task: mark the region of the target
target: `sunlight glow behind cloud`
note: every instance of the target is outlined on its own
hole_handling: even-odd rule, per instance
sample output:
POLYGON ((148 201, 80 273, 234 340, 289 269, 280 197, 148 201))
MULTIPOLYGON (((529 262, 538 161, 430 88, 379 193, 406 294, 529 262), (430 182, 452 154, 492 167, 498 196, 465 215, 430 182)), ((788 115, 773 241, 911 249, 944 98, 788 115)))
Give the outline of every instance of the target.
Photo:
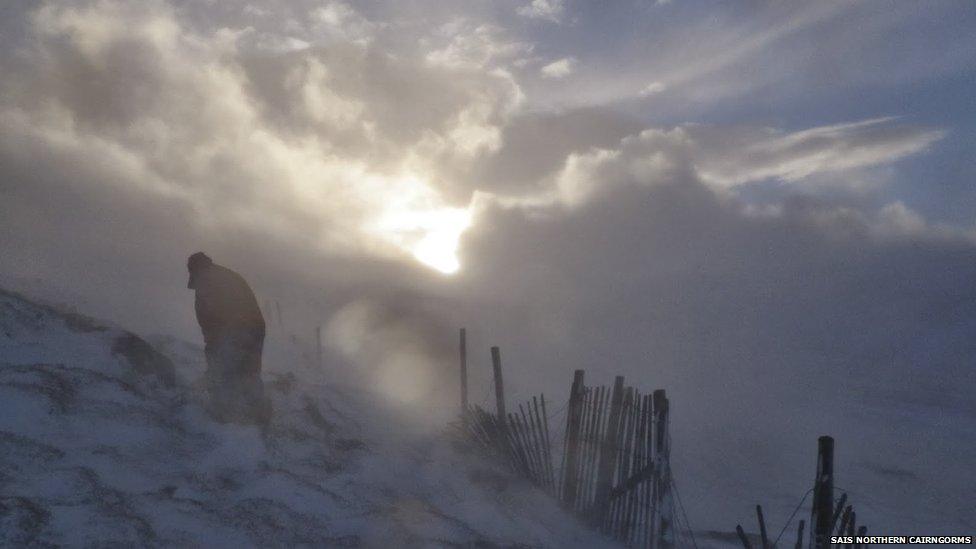
POLYGON ((471 222, 463 196, 436 185, 500 146, 500 127, 522 99, 521 90, 503 66, 523 49, 497 28, 457 22, 446 36, 437 28, 416 31, 427 40, 413 49, 378 41, 392 39, 348 5, 335 3, 308 13, 308 21, 283 26, 198 28, 188 22, 186 12, 161 1, 143 5, 106 1, 68 6, 45 4, 31 16, 31 33, 22 56, 32 62, 17 66, 0 96, 0 133, 23 139, 25 147, 65 156, 98 158, 105 172, 77 180, 92 190, 149 186, 156 195, 179 198, 197 214, 191 222, 211 234, 238 234, 242 230, 273 236, 327 255, 333 253, 415 260, 444 274, 458 271, 457 240, 471 222), (297 50, 276 45, 297 39, 307 46, 297 50), (327 45, 315 42, 324 35, 327 45))
MULTIPOLYGON (((607 381, 617 374, 674 391, 675 402, 708 402, 682 408, 685 460, 705 460, 727 445, 728 422, 701 430, 704 418, 766 423, 779 442, 799 432, 751 403, 756 375, 775 389, 761 395, 775 404, 794 400, 792 389, 807 381, 845 388, 891 383, 873 394, 900 399, 901 379, 920 386, 925 399, 972 413, 976 262, 971 117, 976 46, 972 10, 934 2, 921 12, 910 4, 760 2, 704 13, 693 3, 604 3, 522 0, 507 3, 411 1, 260 0, 249 3, 175 0, 7 1, 0 27, 0 276, 71 290, 82 310, 145 333, 199 337, 185 283, 185 255, 201 249, 249 278, 260 298, 282 302, 272 338, 297 333, 301 349, 313 349, 314 326, 325 325, 328 373, 355 372, 390 398, 433 407, 455 398, 456 327, 468 326, 475 346, 504 345, 513 391, 566 390, 567 371, 585 366, 607 381)), ((491 387, 487 369, 472 368, 472 388, 491 387)), ((762 442, 749 457, 760 464, 774 448, 762 442)), ((721 515, 706 526, 726 528, 736 517, 721 515)), ((969 485, 951 494, 968 503, 969 485)))
POLYGON ((399 180, 393 185, 385 208, 367 230, 401 249, 409 251, 416 260, 445 274, 453 274, 459 270, 460 264, 457 255, 460 236, 472 224, 469 209, 445 206, 435 191, 415 177, 407 177, 399 180))

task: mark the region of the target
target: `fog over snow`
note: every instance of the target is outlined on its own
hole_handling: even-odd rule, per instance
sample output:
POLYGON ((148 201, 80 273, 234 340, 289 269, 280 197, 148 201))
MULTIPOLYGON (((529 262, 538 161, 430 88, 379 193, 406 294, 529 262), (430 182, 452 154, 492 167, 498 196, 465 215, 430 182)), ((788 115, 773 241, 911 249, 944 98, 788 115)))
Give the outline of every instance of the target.
POLYGON ((589 381, 607 383, 618 373, 642 389, 667 388, 672 401, 673 466, 692 525, 704 532, 751 524, 754 504, 768 505, 767 518, 777 532, 813 477, 817 435, 836 437, 838 484, 850 488, 860 518, 875 534, 971 534, 975 527, 976 436, 976 115, 976 6, 968 2, 751 3, 545 0, 488 2, 378 1, 131 1, 9 2, 0 13, 0 285, 74 307, 142 334, 200 340, 186 283, 185 257, 199 249, 248 278, 264 307, 278 300, 284 319, 269 334, 308 348, 323 325, 328 368, 358 376, 410 410, 412 420, 443 424, 455 402, 457 327, 469 328, 473 401, 489 401, 488 345, 501 345, 512 402, 543 392, 562 400, 576 368, 586 368, 589 381))

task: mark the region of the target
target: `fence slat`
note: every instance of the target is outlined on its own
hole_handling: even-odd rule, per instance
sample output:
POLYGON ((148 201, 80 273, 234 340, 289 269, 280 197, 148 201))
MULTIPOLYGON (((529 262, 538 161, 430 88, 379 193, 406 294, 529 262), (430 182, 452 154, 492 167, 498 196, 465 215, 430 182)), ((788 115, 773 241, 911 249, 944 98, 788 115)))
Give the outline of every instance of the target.
POLYGON ((583 392, 584 370, 576 370, 571 388, 567 414, 567 424, 565 440, 565 461, 563 487, 562 493, 564 506, 575 509, 578 487, 576 473, 578 468, 579 425, 582 411, 581 407, 583 392))
POLYGON ((542 486, 542 463, 533 424, 528 419, 523 404, 519 402, 519 409, 521 416, 521 423, 520 427, 523 431, 523 437, 527 444, 529 456, 531 458, 533 471, 532 479, 538 486, 542 486))
MULTIPOLYGON (((560 500, 565 509, 572 510, 598 530, 630 547, 671 547, 674 540, 669 468, 668 403, 664 390, 643 395, 633 387, 625 387, 623 377, 617 375, 612 386, 585 387, 583 370, 576 370, 571 386, 558 475, 554 466, 547 402, 543 394, 515 404, 518 410, 499 416, 499 406, 505 406, 499 352, 493 346, 492 356, 496 381, 496 412, 491 413, 476 405, 462 410, 463 428, 476 443, 495 455, 513 471, 560 500)), ((460 335, 461 350, 466 347, 464 331, 460 335)), ((854 527, 845 520, 844 528, 854 527)))
POLYGON ((544 394, 540 394, 539 401, 541 404, 541 416, 539 406, 535 397, 533 397, 533 404, 535 408, 536 418, 540 422, 539 429, 542 441, 544 454, 544 462, 546 466, 546 482, 552 494, 556 496, 556 489, 553 475, 552 462, 548 424, 548 418, 546 410, 544 394))
MULTIPOLYGON (((642 432, 642 419, 641 415, 642 395, 635 390, 633 402, 633 416, 631 433, 632 441, 632 449, 627 474, 628 480, 641 470, 639 461, 641 453, 640 445, 642 432)), ((629 489, 626 496, 625 517, 625 538, 629 541, 634 542, 637 516, 637 490, 629 489)))
POLYGON ((606 387, 600 386, 597 390, 597 398, 594 410, 592 428, 588 442, 588 454, 586 478, 586 494, 585 505, 582 510, 586 513, 592 514, 594 507, 594 495, 596 483, 596 474, 599 464, 600 441, 602 441, 605 428, 605 420, 608 398, 608 391, 606 387))
POLYGON ((586 440, 589 435, 590 417, 593 412, 592 402, 595 397, 592 389, 584 387, 580 396, 579 406, 580 408, 577 428, 578 432, 575 451, 577 456, 576 467, 572 472, 573 484, 576 488, 572 509, 576 511, 582 511, 583 502, 586 498, 585 492, 586 488, 586 464, 590 456, 586 452, 586 440))
POLYGON ((601 524, 604 520, 607 512, 610 484, 612 480, 618 447, 617 442, 623 396, 623 376, 616 376, 610 401, 610 409, 606 428, 600 448, 599 467, 597 471, 593 521, 595 525, 601 524))
POLYGON ((660 400, 660 407, 655 402, 655 408, 658 415, 658 427, 657 433, 659 445, 655 470, 656 472, 657 487, 655 491, 657 498, 654 505, 658 510, 658 520, 656 542, 666 546, 672 545, 673 533, 672 529, 673 521, 670 510, 670 469, 668 464, 670 455, 668 430, 669 414, 669 404, 665 390, 654 390, 654 397, 660 400))
MULTIPOLYGON (((629 435, 630 429, 630 419, 633 396, 633 388, 625 387, 624 392, 619 433, 617 438, 618 458, 616 462, 616 470, 610 486, 611 492, 614 487, 622 485, 627 478, 626 464, 629 458, 629 452, 631 439, 629 435)), ((611 498, 610 530, 614 531, 616 539, 623 539, 623 529, 622 518, 624 498, 611 498)))
MULTIPOLYGON (((835 528, 840 515, 845 505, 848 496, 845 492, 838 501, 835 508, 831 522, 830 521, 829 531, 832 536, 835 531, 835 528)), ((838 535, 843 535, 843 532, 838 532, 838 535)))
MULTIPOLYGON (((641 485, 641 489, 643 497, 643 520, 644 524, 643 533, 643 547, 651 547, 653 544, 652 532, 653 534, 652 482, 653 476, 647 475, 641 485)), ((652 420, 653 409, 652 408, 653 402, 652 397, 649 395, 644 397, 647 401, 645 408, 645 421, 647 425, 647 434, 643 441, 645 449, 646 455, 644 466, 646 470, 654 464, 653 443, 653 430, 654 426, 652 420)))

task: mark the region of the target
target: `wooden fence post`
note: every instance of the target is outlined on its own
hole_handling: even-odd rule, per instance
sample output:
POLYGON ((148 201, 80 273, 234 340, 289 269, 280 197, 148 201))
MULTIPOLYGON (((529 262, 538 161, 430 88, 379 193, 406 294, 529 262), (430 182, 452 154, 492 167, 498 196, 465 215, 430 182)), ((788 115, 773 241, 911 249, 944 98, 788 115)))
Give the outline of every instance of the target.
POLYGON ((736 532, 739 538, 745 549, 752 549, 751 543, 750 543, 748 538, 745 533, 741 525, 736 525, 736 532))
POLYGON ((459 338, 460 379, 460 390, 461 410, 462 414, 466 413, 468 409, 468 392, 467 373, 466 338, 466 329, 461 327, 459 338))
POLYGON ((579 369, 575 371, 570 393, 567 414, 567 423, 564 442, 565 448, 562 487, 562 498, 564 507, 571 510, 575 508, 578 490, 577 477, 576 475, 579 463, 579 439, 584 387, 584 370, 579 369))
POLYGON ((507 416, 505 404, 504 389, 503 380, 499 347, 493 345, 491 352, 493 366, 496 403, 496 412, 500 421, 504 424, 507 420, 507 416))
POLYGON ((833 513, 833 461, 834 439, 829 436, 820 436, 818 442, 817 475, 815 480, 813 505, 811 521, 813 537, 812 547, 816 549, 828 547, 831 534, 833 513))
POLYGON ((756 509, 759 527, 760 529, 761 543, 763 549, 770 549, 767 531, 763 513, 761 505, 756 505, 756 509))

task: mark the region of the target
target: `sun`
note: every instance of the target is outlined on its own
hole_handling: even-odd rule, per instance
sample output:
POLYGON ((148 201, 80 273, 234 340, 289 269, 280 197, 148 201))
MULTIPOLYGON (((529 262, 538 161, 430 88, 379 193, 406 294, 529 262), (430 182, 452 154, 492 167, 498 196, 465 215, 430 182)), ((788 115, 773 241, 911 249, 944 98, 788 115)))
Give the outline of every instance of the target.
POLYGON ((457 255, 460 237, 470 224, 470 217, 467 210, 455 209, 447 209, 423 214, 425 218, 426 234, 413 245, 412 250, 414 257, 420 262, 445 274, 455 274, 460 268, 460 263, 457 255))
POLYGON ((395 198, 387 202, 386 207, 373 227, 384 239, 410 254, 419 262, 439 272, 449 275, 457 273, 461 266, 458 256, 460 237, 471 226, 471 214, 469 208, 453 207, 444 204, 437 193, 421 180, 413 177, 401 179, 398 183, 395 198))
POLYGON ((401 248, 411 253, 417 261, 444 274, 453 274, 459 271, 460 267, 458 252, 460 237, 470 224, 470 216, 467 209, 459 208, 441 208, 427 211, 403 211, 389 216, 386 221, 387 227, 395 236, 401 248))

